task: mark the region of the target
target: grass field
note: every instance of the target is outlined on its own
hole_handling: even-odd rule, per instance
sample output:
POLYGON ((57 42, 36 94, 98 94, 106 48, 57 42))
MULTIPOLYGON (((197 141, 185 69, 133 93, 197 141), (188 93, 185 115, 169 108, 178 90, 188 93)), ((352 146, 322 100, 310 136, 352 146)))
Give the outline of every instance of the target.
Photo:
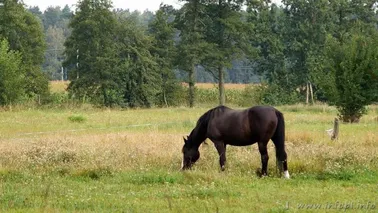
MULTIPOLYGON (((216 83, 196 83, 195 86, 196 87, 200 89, 211 89, 215 88, 216 89, 218 88, 218 84, 216 83)), ((248 84, 242 84, 230 83, 226 83, 225 85, 225 89, 234 89, 241 90, 245 89, 248 84)), ((188 84, 187 83, 183 83, 184 86, 188 86, 188 84)))
POLYGON ((50 91, 54 93, 60 93, 65 92, 69 84, 69 81, 50 81, 49 83, 50 91))
MULTIPOLYGON (((63 81, 50 81, 50 90, 53 92, 63 92, 67 89, 69 82, 67 81, 61 82, 63 81)), ((206 89, 218 88, 218 84, 214 83, 196 83, 195 85, 197 88, 206 89)), ((229 83, 225 84, 225 86, 226 89, 241 89, 239 90, 245 89, 245 87, 249 84, 234 84, 229 83)), ((187 86, 186 82, 185 84, 184 82, 183 85, 187 86)))
POLYGON ((220 172, 216 150, 212 145, 201 147, 201 157, 192 171, 180 172, 182 137, 190 132, 198 118, 207 108, 172 108, 164 109, 112 110, 91 108, 42 110, 30 109, 0 111, 0 211, 5 212, 155 212, 301 212, 305 210, 309 212, 338 212, 346 210, 350 212, 377 212, 378 170, 378 109, 375 105, 369 108, 369 114, 363 117, 359 124, 341 124, 339 139, 332 142, 324 130, 332 128, 333 119, 337 113, 334 108, 323 105, 306 107, 301 105, 279 107, 285 114, 287 133, 286 139, 290 173, 293 177, 289 180, 281 179, 275 173, 274 149, 270 142, 270 176, 266 178, 258 178, 254 172, 260 167, 260 158, 256 145, 248 147, 228 147, 227 155, 228 159, 226 172, 220 172))

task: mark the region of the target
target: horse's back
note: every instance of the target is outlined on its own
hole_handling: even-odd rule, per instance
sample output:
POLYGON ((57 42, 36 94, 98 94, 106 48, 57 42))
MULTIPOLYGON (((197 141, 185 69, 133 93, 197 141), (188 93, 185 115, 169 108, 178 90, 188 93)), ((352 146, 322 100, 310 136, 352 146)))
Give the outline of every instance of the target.
POLYGON ((238 145, 243 146, 252 144, 260 140, 264 140, 268 137, 271 137, 275 130, 277 124, 276 109, 272 107, 266 106, 256 106, 243 110, 236 110, 225 107, 220 110, 215 111, 209 124, 208 129, 208 137, 213 140, 221 140, 228 144, 234 145, 238 145))
POLYGON ((273 121, 277 121, 277 117, 276 114, 277 110, 273 107, 269 106, 255 106, 248 109, 248 114, 250 118, 256 122, 261 122, 261 123, 273 121))

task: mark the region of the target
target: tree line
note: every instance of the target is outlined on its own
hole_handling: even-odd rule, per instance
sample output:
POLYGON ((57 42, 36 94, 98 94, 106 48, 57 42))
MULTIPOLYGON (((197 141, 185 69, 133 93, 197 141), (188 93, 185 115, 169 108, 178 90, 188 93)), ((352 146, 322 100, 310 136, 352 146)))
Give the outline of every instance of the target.
MULTIPOLYGON (((174 105, 176 99, 186 91, 179 82, 186 81, 189 85, 187 98, 189 106, 195 106, 195 83, 200 79, 218 82, 220 104, 225 104, 224 82, 228 81, 248 83, 255 81, 260 81, 260 103, 276 105, 318 100, 335 105, 344 121, 356 122, 366 110, 366 106, 378 100, 378 31, 377 0, 283 0, 281 5, 272 4, 270 0, 226 1, 191 0, 185 1, 181 9, 175 9, 169 5, 161 5, 159 11, 142 13, 113 8, 110 0, 79 0, 75 13, 68 8, 49 7, 43 14, 37 7, 26 9, 16 0, 5 0, 0 10, 0 31, 1 45, 0 66, 5 66, 7 70, 19 70, 3 72, 3 76, 12 76, 14 83, 0 78, 0 91, 9 91, 8 87, 18 88, 20 94, 31 96, 46 91, 47 77, 53 79, 62 78, 61 73, 68 73, 67 77, 70 81, 69 90, 71 97, 107 106, 144 107, 174 105), (31 20, 27 25, 25 19, 18 20, 13 14, 22 14, 31 20), (19 29, 11 28, 19 20, 19 29), (17 46, 16 42, 26 43, 17 46)), ((2 105, 16 100, 18 96, 1 92, 2 105)))

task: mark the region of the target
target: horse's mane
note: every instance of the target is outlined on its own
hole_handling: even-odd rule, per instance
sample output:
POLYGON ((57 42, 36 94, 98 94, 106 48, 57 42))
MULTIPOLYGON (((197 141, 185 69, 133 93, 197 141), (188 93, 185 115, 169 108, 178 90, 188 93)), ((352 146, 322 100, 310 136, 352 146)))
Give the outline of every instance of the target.
MULTIPOLYGON (((223 111, 225 109, 229 109, 228 107, 221 105, 219 106, 218 106, 209 110, 202 115, 198 120, 196 126, 192 131, 190 134, 190 137, 194 136, 192 135, 194 134, 203 136, 205 135, 207 130, 208 124, 211 118, 212 118, 213 112, 219 111, 223 111)), ((201 142, 202 144, 202 141, 201 142)))
POLYGON ((203 126, 207 127, 208 123, 211 118, 212 113, 215 111, 221 110, 222 111, 227 108, 228 110, 228 107, 221 105, 219 106, 218 106, 209 110, 200 117, 197 122, 197 126, 201 125, 201 126, 205 125, 203 126))

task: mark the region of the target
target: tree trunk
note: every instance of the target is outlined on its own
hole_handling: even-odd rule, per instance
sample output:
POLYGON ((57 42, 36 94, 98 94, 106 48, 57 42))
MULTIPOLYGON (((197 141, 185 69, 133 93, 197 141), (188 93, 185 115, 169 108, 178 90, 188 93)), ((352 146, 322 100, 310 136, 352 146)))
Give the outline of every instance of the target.
POLYGON ((195 83, 194 76, 195 70, 195 66, 193 63, 192 68, 189 72, 189 83, 188 81, 189 85, 189 107, 194 107, 194 81, 195 83))
POLYGON ((306 83, 306 105, 308 105, 309 101, 309 83, 306 83))
POLYGON ((225 105, 225 95, 224 80, 224 76, 223 67, 219 67, 218 69, 219 79, 219 104, 221 105, 225 105))
POLYGON ((165 107, 168 107, 168 101, 167 103, 166 93, 164 89, 163 91, 163 96, 165 107))
POLYGON ((102 86, 102 90, 104 101, 104 105, 107 107, 109 107, 109 103, 108 96, 106 90, 104 86, 102 86))
POLYGON ((77 79, 79 79, 79 49, 77 49, 77 61, 76 65, 77 79))
POLYGON ((312 104, 314 104, 314 97, 313 90, 311 82, 309 83, 310 87, 310 91, 312 104))

